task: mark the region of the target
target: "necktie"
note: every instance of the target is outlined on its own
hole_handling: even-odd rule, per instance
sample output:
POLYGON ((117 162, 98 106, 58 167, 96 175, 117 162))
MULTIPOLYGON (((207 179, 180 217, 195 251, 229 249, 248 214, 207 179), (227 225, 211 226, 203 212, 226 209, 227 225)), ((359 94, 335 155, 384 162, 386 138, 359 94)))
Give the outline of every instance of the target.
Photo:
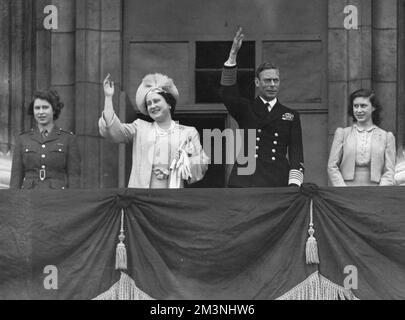
POLYGON ((46 129, 41 132, 43 133, 41 133, 43 138, 45 139, 48 135, 48 131, 46 129))
POLYGON ((266 101, 265 106, 270 113, 271 110, 270 104, 268 101, 267 103, 266 101))

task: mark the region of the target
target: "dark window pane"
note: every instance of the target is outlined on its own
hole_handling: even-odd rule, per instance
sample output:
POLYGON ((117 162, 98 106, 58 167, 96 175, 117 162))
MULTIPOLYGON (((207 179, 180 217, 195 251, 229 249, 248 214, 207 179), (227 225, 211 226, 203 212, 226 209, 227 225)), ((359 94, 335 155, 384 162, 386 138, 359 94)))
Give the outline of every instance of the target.
POLYGON ((251 100, 252 99, 254 99, 255 95, 255 87, 254 83, 255 73, 252 69, 252 71, 238 71, 237 78, 238 76, 238 83, 239 91, 241 96, 251 100))
MULTIPOLYGON (((213 68, 222 68, 223 64, 228 58, 230 49, 232 45, 232 41, 209 41, 205 42, 196 42, 196 69, 213 68)), ((255 68, 255 41, 244 41, 242 46, 238 54, 237 61, 239 68, 255 68)))
POLYGON ((222 102, 218 94, 218 91, 220 87, 221 71, 196 71, 195 77, 196 83, 195 82, 196 96, 196 103, 215 103, 222 102))
MULTIPOLYGON (((196 71, 195 77, 196 83, 195 82, 196 93, 196 103, 220 103, 222 102, 218 94, 220 86, 221 71, 200 71, 196 71)), ((249 99, 253 99, 255 94, 254 79, 254 70, 250 71, 238 71, 238 84, 241 96, 249 99)))

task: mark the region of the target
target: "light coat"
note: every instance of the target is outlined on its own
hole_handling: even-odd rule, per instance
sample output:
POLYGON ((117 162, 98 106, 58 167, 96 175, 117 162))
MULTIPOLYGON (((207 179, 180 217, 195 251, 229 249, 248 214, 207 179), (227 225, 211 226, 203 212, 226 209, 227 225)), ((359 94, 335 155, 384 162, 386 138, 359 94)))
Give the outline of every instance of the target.
MULTIPOLYGON (((123 124, 115 114, 111 123, 108 127, 102 115, 99 121, 100 135, 116 143, 126 143, 133 142, 132 161, 132 168, 128 186, 130 188, 150 188, 156 138, 156 130, 154 124, 140 119, 135 120, 133 123, 123 124)), ((193 127, 176 124, 174 130, 176 131, 171 135, 170 144, 170 150, 169 165, 176 155, 176 152, 182 144, 190 138, 195 148, 195 152, 189 157, 192 177, 187 183, 195 183, 203 178, 208 167, 209 160, 201 146, 197 130, 193 127)), ((183 179, 178 187, 183 187, 183 179)))
MULTIPOLYGON (((356 130, 355 126, 336 129, 328 163, 328 176, 333 186, 346 186, 345 180, 353 180, 355 173, 355 166, 357 145, 356 130)), ((394 185, 395 155, 396 157, 395 144, 395 138, 391 132, 387 132, 381 128, 375 127, 372 132, 371 141, 371 162, 370 167, 371 177, 371 181, 377 183, 381 186, 394 185)))

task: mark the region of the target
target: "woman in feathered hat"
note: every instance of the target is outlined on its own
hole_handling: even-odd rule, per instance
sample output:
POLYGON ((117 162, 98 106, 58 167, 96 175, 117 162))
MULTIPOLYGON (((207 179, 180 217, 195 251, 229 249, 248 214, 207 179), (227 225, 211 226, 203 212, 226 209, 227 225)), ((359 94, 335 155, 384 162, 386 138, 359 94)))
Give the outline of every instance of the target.
POLYGON ((201 180, 207 169, 209 160, 201 146, 198 133, 196 128, 177 124, 172 119, 179 96, 178 90, 172 80, 163 74, 156 73, 146 75, 142 81, 137 91, 136 98, 137 107, 143 114, 148 115, 154 120, 152 123, 139 119, 127 124, 122 123, 114 112, 112 98, 114 94, 114 84, 108 75, 104 81, 105 104, 103 113, 99 121, 99 129, 102 136, 118 143, 126 143, 133 142, 133 152, 132 167, 128 188, 182 188, 184 180, 191 183, 201 180))

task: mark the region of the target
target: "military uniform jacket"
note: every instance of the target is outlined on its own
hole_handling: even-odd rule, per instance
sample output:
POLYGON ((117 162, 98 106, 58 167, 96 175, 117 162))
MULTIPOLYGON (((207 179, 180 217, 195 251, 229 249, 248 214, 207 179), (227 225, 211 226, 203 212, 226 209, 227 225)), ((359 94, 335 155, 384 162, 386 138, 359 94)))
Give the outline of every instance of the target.
POLYGON ((11 175, 10 188, 24 189, 45 188, 55 189, 76 188, 80 188, 81 159, 76 137, 71 133, 55 127, 46 138, 42 137, 38 129, 33 129, 23 133, 18 137, 13 156, 11 175))
POLYGON ((228 187, 282 187, 291 184, 301 185, 303 181, 304 165, 301 127, 299 113, 277 102, 269 112, 267 107, 259 97, 253 101, 240 97, 236 80, 236 68, 224 68, 221 81, 220 95, 227 109, 239 124, 239 128, 243 129, 244 147, 245 156, 248 156, 248 143, 248 129, 256 129, 255 149, 256 169, 252 175, 244 175, 238 174, 238 169, 243 166, 237 160, 234 166, 228 183, 228 187))

